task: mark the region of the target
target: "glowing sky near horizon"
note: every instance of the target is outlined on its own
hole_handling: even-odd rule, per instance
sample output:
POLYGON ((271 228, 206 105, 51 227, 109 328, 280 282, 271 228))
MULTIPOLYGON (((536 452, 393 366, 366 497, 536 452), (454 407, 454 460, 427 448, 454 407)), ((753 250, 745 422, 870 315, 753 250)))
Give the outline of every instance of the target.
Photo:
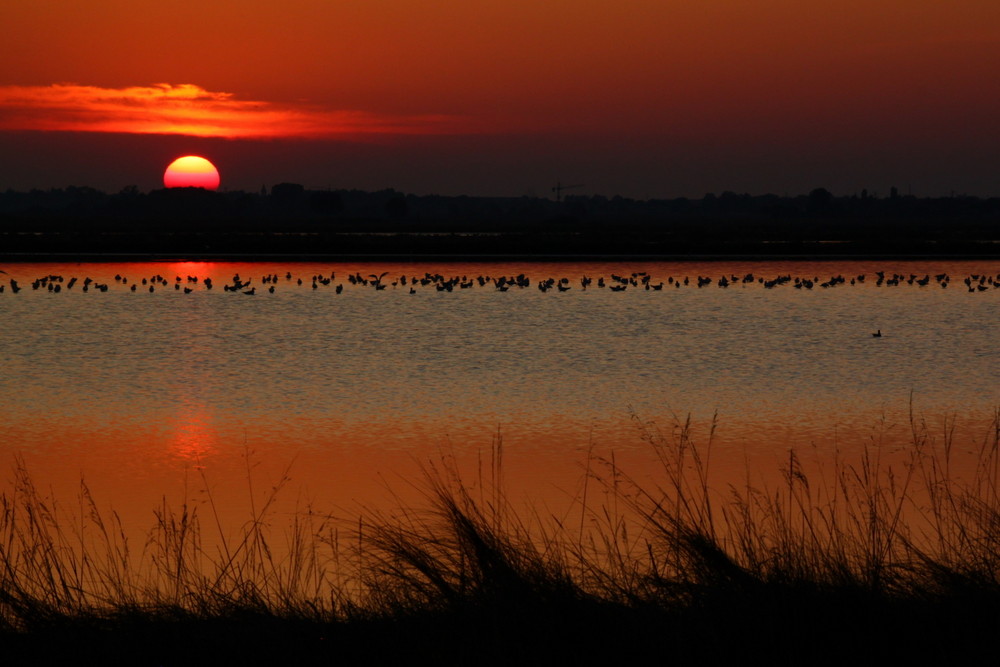
MULTIPOLYGON (((1000 149, 1000 102, 991 85, 1000 56, 1000 4, 990 0, 962 0, 950 3, 891 0, 705 0, 699 3, 653 0, 459 2, 455 0, 381 0, 348 4, 311 0, 290 0, 279 7, 259 0, 125 4, 119 0, 76 2, 12 0, 0 7, 0 21, 10 28, 0 48, 0 133, 64 131, 267 140, 264 163, 280 165, 278 143, 294 140, 328 141, 361 138, 382 145, 414 145, 414 136, 429 140, 394 156, 410 172, 387 171, 393 152, 359 154, 354 174, 386 174, 445 191, 463 189, 462 183, 516 183, 518 165, 530 161, 549 177, 588 183, 592 190, 629 182, 663 196, 689 188, 798 187, 798 179, 829 179, 887 189, 890 182, 935 188, 983 188, 1000 179, 982 175, 1000 149), (452 146, 454 136, 477 136, 485 139, 452 146), (515 155, 513 146, 535 146, 535 155, 515 155)), ((326 181, 342 176, 321 166, 332 148, 318 146, 310 159, 295 158, 297 172, 268 178, 326 181)), ((29 176, 0 160, 0 186, 29 176)), ((171 153, 197 148, 173 144, 171 153)))

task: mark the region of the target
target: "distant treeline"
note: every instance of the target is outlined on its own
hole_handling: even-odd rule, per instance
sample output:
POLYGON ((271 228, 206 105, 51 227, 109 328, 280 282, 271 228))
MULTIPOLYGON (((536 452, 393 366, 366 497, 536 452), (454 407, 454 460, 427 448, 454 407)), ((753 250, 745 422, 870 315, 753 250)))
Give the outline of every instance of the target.
POLYGON ((894 187, 884 198, 866 192, 839 197, 821 187, 801 196, 753 195, 728 192, 692 198, 634 200, 620 197, 568 196, 561 201, 535 197, 491 197, 408 195, 397 191, 309 190, 298 184, 281 183, 257 192, 213 192, 195 188, 162 189, 144 193, 131 186, 113 195, 85 187, 0 193, 0 253, 122 252, 131 253, 187 253, 442 254, 686 254, 696 253, 801 254, 839 254, 848 253, 995 254, 1000 238, 1000 199, 963 196, 923 198, 899 194, 894 187))

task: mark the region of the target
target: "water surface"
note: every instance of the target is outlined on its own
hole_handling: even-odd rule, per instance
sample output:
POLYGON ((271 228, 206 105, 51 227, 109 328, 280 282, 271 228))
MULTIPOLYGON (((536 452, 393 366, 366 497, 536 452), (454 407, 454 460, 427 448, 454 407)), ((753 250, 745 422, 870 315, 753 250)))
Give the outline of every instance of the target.
POLYGON ((902 448, 910 438, 911 413, 937 435, 954 426, 969 449, 983 436, 1000 402, 1000 359, 994 331, 1000 312, 999 262, 839 262, 310 264, 306 263, 139 263, 6 265, 0 304, 1 454, 23 456, 37 478, 65 491, 83 475, 101 496, 145 514, 161 494, 190 495, 209 485, 235 497, 246 492, 246 453, 260 478, 271 481, 291 462, 296 498, 345 507, 357 502, 378 503, 413 475, 416 465, 451 452, 478 466, 501 435, 509 473, 525 496, 547 503, 573 497, 588 450, 642 460, 642 424, 670 435, 676 421, 691 418, 703 442, 717 414, 712 457, 722 468, 745 469, 747 459, 776 462, 791 448, 830 451, 884 440, 902 448), (427 275, 464 278, 449 291, 411 281, 427 275), (530 286, 497 290, 492 279, 524 274, 530 286), (812 287, 760 283, 781 276, 812 280, 812 287), (898 285, 877 284, 878 273, 904 276, 898 285), (612 275, 636 281, 619 292, 612 275), (236 274, 249 285, 227 292, 236 274), (554 287, 542 293, 536 286, 551 277, 554 287), (845 282, 821 288, 834 275, 845 282), (720 277, 739 280, 721 288, 720 277), (697 276, 713 278, 699 289, 697 276))

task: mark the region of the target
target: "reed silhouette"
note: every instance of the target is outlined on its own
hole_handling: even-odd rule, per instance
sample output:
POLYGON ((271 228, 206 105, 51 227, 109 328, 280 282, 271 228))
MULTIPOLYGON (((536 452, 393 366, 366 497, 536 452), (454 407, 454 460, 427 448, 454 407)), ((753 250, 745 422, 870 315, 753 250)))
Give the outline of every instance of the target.
POLYGON ((641 484, 611 458, 588 456, 575 519, 516 511, 504 491, 502 438, 495 441, 487 471, 469 483, 447 457, 426 465, 423 505, 367 511, 345 521, 306 508, 274 531, 273 504, 289 480, 287 473, 261 497, 250 491, 250 516, 235 539, 227 538, 208 489, 207 517, 190 504, 159 506, 147 541, 139 550, 129 543, 116 515, 102 514, 85 484, 71 510, 40 493, 21 459, 15 462, 12 488, 0 498, 0 634, 10 657, 120 661, 136 665, 244 660, 304 664, 433 660, 440 664, 540 664, 650 658, 682 665, 760 658, 783 664, 967 661, 990 655, 1000 608, 1000 410, 965 477, 955 472, 959 446, 946 435, 941 443, 914 417, 911 446, 903 462, 891 465, 876 442, 865 446, 856 461, 834 454, 819 476, 792 450, 774 483, 713 488, 710 464, 714 423, 703 441, 695 438, 689 421, 677 422, 667 436, 641 423, 640 432, 660 466, 656 481, 641 484))

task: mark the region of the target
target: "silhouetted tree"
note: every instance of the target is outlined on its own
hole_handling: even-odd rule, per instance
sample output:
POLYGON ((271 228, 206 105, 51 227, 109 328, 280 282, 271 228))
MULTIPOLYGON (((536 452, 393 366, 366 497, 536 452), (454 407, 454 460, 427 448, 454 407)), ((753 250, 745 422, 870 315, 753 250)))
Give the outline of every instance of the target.
POLYGON ((830 210, 833 200, 833 195, 826 188, 816 188, 809 193, 808 198, 808 208, 810 212, 824 212, 830 210))
POLYGON ((388 217, 395 220, 404 218, 408 211, 408 204, 404 195, 400 194, 393 194, 387 201, 385 206, 388 217))
POLYGON ((338 213, 342 211, 344 206, 341 196, 336 192, 324 191, 318 191, 310 194, 309 199, 309 205, 311 209, 321 214, 328 215, 338 213))
POLYGON ((304 188, 301 184, 282 182, 271 187, 271 197, 280 203, 286 205, 295 202, 304 196, 304 188))

